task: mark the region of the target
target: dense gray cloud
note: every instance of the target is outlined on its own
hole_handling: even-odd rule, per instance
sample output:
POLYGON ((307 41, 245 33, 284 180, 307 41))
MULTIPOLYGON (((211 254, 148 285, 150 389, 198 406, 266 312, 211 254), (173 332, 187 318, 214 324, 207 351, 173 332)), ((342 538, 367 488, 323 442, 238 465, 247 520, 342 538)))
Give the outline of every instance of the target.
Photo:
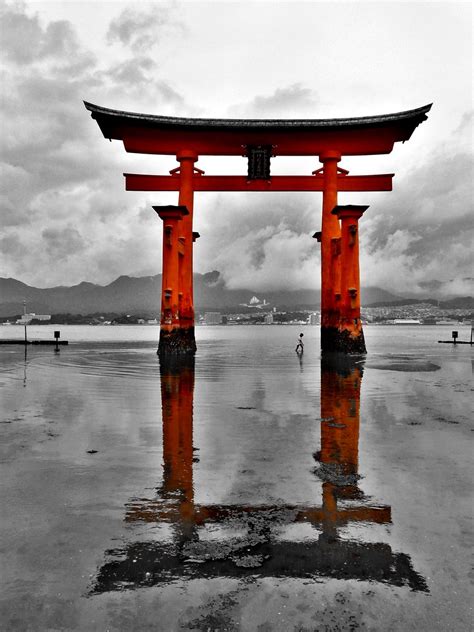
POLYGON ((108 69, 97 71, 93 77, 103 86, 107 86, 108 99, 119 100, 125 88, 127 92, 127 98, 134 103, 141 101, 145 92, 157 103, 166 104, 179 109, 185 109, 185 101, 182 95, 178 92, 167 82, 158 78, 158 66, 154 60, 147 56, 137 56, 112 65, 108 69))
POLYGON ((160 43, 166 29, 172 30, 183 29, 182 25, 175 16, 175 12, 171 6, 160 4, 152 7, 148 10, 125 9, 118 17, 112 20, 107 35, 107 39, 109 43, 120 42, 122 45, 130 47, 133 52, 138 53, 142 53, 151 49, 160 43))
POLYGON ((230 116, 265 118, 280 118, 302 117, 317 118, 315 111, 317 113, 318 101, 312 90, 300 83, 296 83, 287 87, 283 87, 277 88, 271 95, 258 95, 249 102, 234 106, 229 109, 230 116))
POLYGON ((319 249, 315 240, 310 237, 320 224, 320 200, 313 195, 275 193, 249 194, 229 194, 215 196, 208 207, 205 218, 201 219, 198 207, 196 211, 196 224, 201 236, 196 248, 197 265, 202 269, 218 269, 230 288, 252 288, 256 290, 287 288, 311 288, 318 287, 319 249))
POLYGON ((144 56, 142 57, 134 57, 109 68, 107 72, 104 72, 101 78, 106 79, 105 75, 114 80, 126 85, 134 85, 146 83, 150 81, 150 71, 156 72, 156 63, 149 57, 144 56))
POLYGON ((85 247, 85 242, 78 230, 69 225, 61 229, 50 228, 42 230, 42 236, 44 245, 48 254, 60 263, 64 260, 76 254, 84 251, 85 247))
POLYGON ((56 21, 49 24, 43 29, 37 16, 30 17, 21 11, 21 5, 15 5, 1 4, 0 9, 0 19, 2 27, 2 50, 7 59, 17 64, 22 65, 47 57, 66 58, 75 53, 77 46, 77 40, 71 25, 65 21, 56 21))
MULTIPOLYGON (((370 114, 409 100, 407 108, 435 100, 434 110, 405 147, 398 143, 394 153, 366 172, 395 170, 394 192, 340 196, 340 203, 369 203, 371 207, 361 222, 363 284, 378 285, 401 293, 425 291, 427 281, 440 280, 444 293, 469 293, 472 240, 472 112, 463 112, 466 77, 451 78, 464 59, 458 43, 465 40, 459 16, 451 26, 457 41, 435 38, 435 29, 446 28, 434 14, 429 36, 436 40, 436 54, 417 63, 420 34, 413 32, 407 39, 410 73, 402 72, 407 62, 396 25, 388 31, 401 59, 395 63, 383 51, 375 22, 388 29, 389 12, 370 8, 375 23, 350 72, 344 63, 351 42, 328 51, 329 42, 312 42, 306 36, 287 42, 288 19, 301 20, 300 31, 312 20, 319 29, 321 11, 327 17, 318 37, 330 37, 326 26, 339 25, 347 10, 303 3, 299 12, 274 2, 275 23, 268 27, 268 12, 256 2, 253 24, 249 24, 245 4, 239 16, 236 3, 220 8, 197 3, 159 4, 130 7, 109 3, 99 26, 92 11, 87 28, 77 18, 77 11, 91 12, 90 3, 75 4, 68 21, 68 2, 57 6, 58 16, 47 2, 45 13, 37 14, 39 4, 4 3, 0 10, 3 53, 1 187, 0 208, 2 223, 0 274, 42 286, 77 283, 84 280, 107 284, 120 274, 151 275, 161 270, 161 225, 150 205, 177 202, 174 194, 125 193, 121 174, 125 171, 165 173, 176 165, 174 157, 127 155, 119 142, 107 143, 81 103, 83 99, 113 108, 181 116, 212 116, 217 110, 229 116, 288 118, 370 114), (452 71, 439 81, 439 59, 452 71), (385 66, 377 61, 376 50, 382 53, 385 66)), ((202 235, 196 246, 195 268, 199 273, 218 268, 232 288, 274 289, 319 287, 319 245, 310 236, 320 228, 321 196, 317 194, 226 194, 196 194, 195 227, 202 235)), ((315 156, 311 167, 275 158, 271 173, 309 173, 320 164, 315 156)), ((206 166, 206 156, 198 162, 209 173, 227 171, 225 158, 206 166)), ((351 12, 351 20, 363 20, 362 6, 351 12)), ((346 23, 341 32, 350 39, 354 25, 346 23)), ((238 158, 237 172, 245 173, 245 160, 238 158)))
POLYGON ((0 249, 5 255, 15 257, 15 258, 21 255, 23 251, 23 247, 20 240, 19 236, 16 234, 12 234, 1 238, 0 241, 0 249))
POLYGON ((156 63, 148 57, 113 59, 108 66, 100 66, 96 56, 82 45, 72 25, 62 20, 44 24, 23 5, 15 3, 2 8, 2 32, 11 35, 5 39, 4 96, 0 105, 3 135, 0 167, 2 190, 0 199, 2 224, 2 275, 19 277, 27 282, 40 285, 71 284, 87 279, 106 282, 124 272, 124 261, 128 261, 128 272, 132 274, 155 274, 160 261, 156 246, 159 236, 154 236, 155 242, 143 259, 139 256, 144 243, 151 245, 150 227, 159 228, 151 214, 148 222, 137 222, 137 213, 123 189, 121 153, 104 151, 103 139, 82 104, 83 97, 101 100, 104 89, 120 104, 121 94, 136 100, 146 95, 157 104, 185 105, 182 96, 157 75, 156 63), (28 48, 32 54, 23 55, 22 48, 28 48), (22 71, 18 74, 17 65, 22 63, 22 71))
MULTIPOLYGON (((395 185, 395 189, 382 206, 374 206, 362 221, 361 244, 365 278, 373 285, 382 284, 400 292, 407 290, 414 292, 422 290, 424 281, 428 279, 450 282, 444 288, 445 294, 453 293, 453 276, 458 280, 472 276, 472 251, 474 243, 472 184, 474 177, 474 166, 472 153, 458 151, 472 122, 472 114, 463 116, 462 123, 448 139, 417 169, 407 174, 395 185)), ((466 281, 461 284, 465 291, 474 292, 472 282, 466 281)))

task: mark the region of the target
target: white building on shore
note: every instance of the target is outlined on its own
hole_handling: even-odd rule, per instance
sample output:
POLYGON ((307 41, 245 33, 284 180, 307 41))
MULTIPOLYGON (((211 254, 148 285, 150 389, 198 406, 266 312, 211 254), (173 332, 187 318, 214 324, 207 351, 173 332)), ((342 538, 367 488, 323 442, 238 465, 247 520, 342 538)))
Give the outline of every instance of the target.
POLYGON ((25 325, 23 324, 28 324, 33 320, 46 321, 50 321, 51 319, 51 315, 38 314, 34 313, 27 313, 22 315, 21 319, 16 320, 16 324, 25 325))

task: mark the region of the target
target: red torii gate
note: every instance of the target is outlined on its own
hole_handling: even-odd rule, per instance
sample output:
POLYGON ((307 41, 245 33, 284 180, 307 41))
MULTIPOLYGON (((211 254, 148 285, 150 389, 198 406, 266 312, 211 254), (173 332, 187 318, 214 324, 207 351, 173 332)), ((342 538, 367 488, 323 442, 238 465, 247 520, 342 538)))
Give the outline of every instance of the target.
POLYGON ((153 207, 164 221, 163 242, 163 278, 159 353, 195 353, 193 286, 193 243, 200 234, 193 232, 194 191, 323 191, 322 230, 314 235, 321 244, 321 347, 323 351, 366 352, 360 316, 360 290, 358 264, 358 221, 367 206, 337 206, 337 191, 390 191, 394 174, 351 176, 338 165, 343 155, 366 155, 391 153, 395 142, 408 140, 417 126, 426 119, 432 104, 412 110, 386 115, 340 119, 246 120, 179 118, 118 111, 83 102, 97 122, 105 138, 121 140, 127 152, 174 155, 180 164, 167 175, 125 174, 126 191, 179 191, 178 206, 153 207), (194 166, 200 155, 245 155, 248 159, 248 176, 211 176, 194 166), (275 156, 309 156, 318 156, 323 166, 309 175, 274 176, 270 175, 270 159, 275 156))

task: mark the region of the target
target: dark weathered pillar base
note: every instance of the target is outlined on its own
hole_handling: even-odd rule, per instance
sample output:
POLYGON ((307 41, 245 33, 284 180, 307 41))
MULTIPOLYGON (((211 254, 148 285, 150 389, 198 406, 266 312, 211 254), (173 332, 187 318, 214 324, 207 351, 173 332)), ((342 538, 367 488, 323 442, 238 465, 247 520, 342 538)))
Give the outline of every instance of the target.
POLYGON ((189 355, 195 354, 197 349, 195 339, 194 327, 187 328, 178 328, 171 331, 163 330, 160 331, 160 338, 157 352, 161 359, 168 356, 189 355))
POLYGON ((349 354, 366 354, 366 349, 364 335, 362 330, 354 336, 349 330, 344 329, 342 330, 335 327, 321 327, 321 350, 324 352, 339 352, 349 354))
POLYGON ((160 355, 159 358, 160 374, 163 380, 171 376, 177 376, 180 378, 189 374, 194 376, 195 362, 195 354, 190 353, 188 354, 170 354, 160 355))
POLYGON ((357 371, 362 379, 364 368, 365 358, 355 357, 355 354, 343 354, 339 352, 334 352, 326 351, 321 354, 321 372, 326 378, 327 376, 329 382, 332 382, 335 377, 340 376, 338 377, 346 378, 353 374, 357 368, 357 371))

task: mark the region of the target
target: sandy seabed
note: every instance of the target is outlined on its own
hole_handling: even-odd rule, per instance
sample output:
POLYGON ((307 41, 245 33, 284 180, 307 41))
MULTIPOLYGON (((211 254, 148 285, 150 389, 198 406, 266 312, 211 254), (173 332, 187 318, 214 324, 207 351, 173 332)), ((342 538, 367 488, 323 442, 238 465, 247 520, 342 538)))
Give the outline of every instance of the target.
MULTIPOLYGON (((56 354, 52 348, 29 347, 0 347, 1 517, 0 630, 221 631, 466 631, 472 628, 472 453, 473 350, 468 346, 438 345, 436 340, 450 338, 450 330, 437 327, 367 327, 368 356, 346 360, 320 357, 318 328, 305 326, 305 352, 298 357, 293 350, 300 330, 293 327, 198 327, 198 352, 193 363, 160 366, 156 354, 156 329, 127 327, 62 327, 60 335, 71 343, 56 354)), ((22 333, 10 326, 3 337, 22 333)), ((44 326, 32 336, 48 333, 44 326)))

